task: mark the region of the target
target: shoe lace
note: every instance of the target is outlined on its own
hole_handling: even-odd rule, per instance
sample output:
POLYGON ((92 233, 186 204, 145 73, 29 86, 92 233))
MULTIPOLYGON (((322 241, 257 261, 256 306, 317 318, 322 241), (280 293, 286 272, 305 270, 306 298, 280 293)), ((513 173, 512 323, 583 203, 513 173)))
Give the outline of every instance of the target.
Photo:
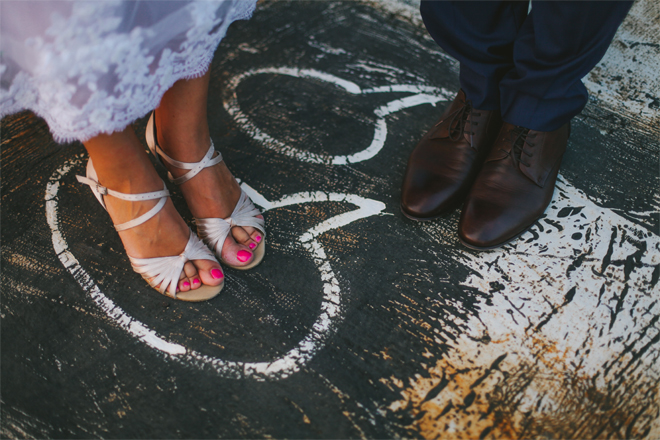
POLYGON ((466 133, 471 135, 475 135, 475 132, 471 129, 479 123, 470 118, 470 130, 466 131, 467 120, 469 115, 480 116, 482 113, 475 112, 470 101, 467 99, 461 107, 449 115, 449 138, 453 141, 457 141, 466 133))
POLYGON ((526 157, 532 157, 533 153, 528 152, 523 149, 525 142, 531 147, 535 147, 535 143, 529 141, 528 138, 536 138, 536 133, 529 133, 531 130, 517 125, 511 132, 510 139, 512 142, 512 156, 515 164, 521 163, 527 167, 532 166, 523 159, 526 157))

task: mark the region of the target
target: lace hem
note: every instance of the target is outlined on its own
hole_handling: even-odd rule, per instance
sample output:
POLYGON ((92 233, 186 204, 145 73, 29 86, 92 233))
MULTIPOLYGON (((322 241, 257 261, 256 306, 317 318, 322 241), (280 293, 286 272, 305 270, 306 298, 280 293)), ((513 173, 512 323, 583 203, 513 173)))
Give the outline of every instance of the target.
MULTIPOLYGON (((56 142, 84 141, 102 133, 120 131, 158 105, 164 93, 178 80, 198 77, 206 73, 212 61, 215 50, 233 21, 251 17, 256 1, 234 0, 222 2, 199 1, 188 3, 147 26, 135 26, 125 31, 126 23, 117 12, 126 13, 126 5, 121 2, 82 2, 74 4, 70 16, 64 19, 53 14, 52 23, 42 36, 28 39, 18 44, 3 32, 3 57, 0 72, 3 86, 0 90, 0 117, 28 109, 45 119, 56 142), (9 88, 4 87, 9 75, 13 75, 9 88), (28 52, 16 52, 26 48, 28 52), (34 61, 28 66, 26 60, 34 61)), ((151 8, 158 2, 148 2, 151 8)))

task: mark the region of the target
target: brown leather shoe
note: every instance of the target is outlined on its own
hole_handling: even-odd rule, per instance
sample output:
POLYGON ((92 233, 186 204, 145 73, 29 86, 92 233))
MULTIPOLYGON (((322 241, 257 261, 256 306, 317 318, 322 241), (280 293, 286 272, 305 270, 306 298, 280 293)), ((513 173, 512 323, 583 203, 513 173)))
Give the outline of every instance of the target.
POLYGON ((461 89, 452 103, 446 110, 438 123, 427 132, 410 155, 402 187, 401 202, 401 209, 404 215, 414 220, 431 220, 459 206, 464 200, 502 124, 500 112, 474 109, 461 89))
POLYGON ((468 247, 480 250, 496 248, 514 239, 527 230, 542 215, 552 198, 557 175, 570 133, 569 123, 552 132, 539 132, 505 123, 502 128, 483 166, 466 199, 459 224, 459 239, 468 247))

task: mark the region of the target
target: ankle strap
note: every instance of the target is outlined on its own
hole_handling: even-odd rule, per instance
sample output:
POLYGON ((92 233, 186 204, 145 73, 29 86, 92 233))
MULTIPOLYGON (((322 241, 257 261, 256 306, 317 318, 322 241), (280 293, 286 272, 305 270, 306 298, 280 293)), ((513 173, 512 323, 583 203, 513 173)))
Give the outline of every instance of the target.
POLYGON ((157 214, 164 206, 170 194, 165 184, 163 190, 145 193, 135 194, 127 194, 111 190, 92 179, 78 175, 76 177, 79 182, 83 184, 89 185, 92 191, 103 196, 109 195, 127 201, 141 201, 161 199, 156 205, 146 213, 130 221, 120 224, 114 226, 118 232, 135 227, 147 221, 157 214))
POLYGON ((163 190, 145 193, 135 194, 128 194, 115 191, 103 186, 98 182, 92 179, 78 175, 76 177, 80 183, 88 185, 102 195, 109 195, 123 200, 132 201, 142 201, 156 199, 171 196, 165 185, 163 190))
POLYGON ((212 139, 210 146, 202 161, 190 163, 178 161, 168 156, 160 147, 156 142, 155 149, 158 155, 172 166, 182 169, 190 170, 189 172, 175 179, 169 171, 168 173, 168 177, 171 182, 177 185, 180 185, 194 177, 205 168, 213 166, 217 164, 223 160, 221 153, 217 151, 217 157, 212 157, 216 152, 212 139))

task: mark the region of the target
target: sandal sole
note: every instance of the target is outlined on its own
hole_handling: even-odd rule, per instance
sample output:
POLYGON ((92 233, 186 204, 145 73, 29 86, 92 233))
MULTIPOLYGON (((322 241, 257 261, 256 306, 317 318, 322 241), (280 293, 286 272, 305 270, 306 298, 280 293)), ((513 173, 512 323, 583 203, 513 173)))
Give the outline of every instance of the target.
POLYGON ((224 287, 224 279, 221 284, 217 286, 212 286, 204 285, 196 289, 184 292, 177 292, 176 298, 165 293, 163 294, 169 298, 170 298, 182 301, 191 302, 201 302, 209 300, 213 298, 219 294, 224 287))

